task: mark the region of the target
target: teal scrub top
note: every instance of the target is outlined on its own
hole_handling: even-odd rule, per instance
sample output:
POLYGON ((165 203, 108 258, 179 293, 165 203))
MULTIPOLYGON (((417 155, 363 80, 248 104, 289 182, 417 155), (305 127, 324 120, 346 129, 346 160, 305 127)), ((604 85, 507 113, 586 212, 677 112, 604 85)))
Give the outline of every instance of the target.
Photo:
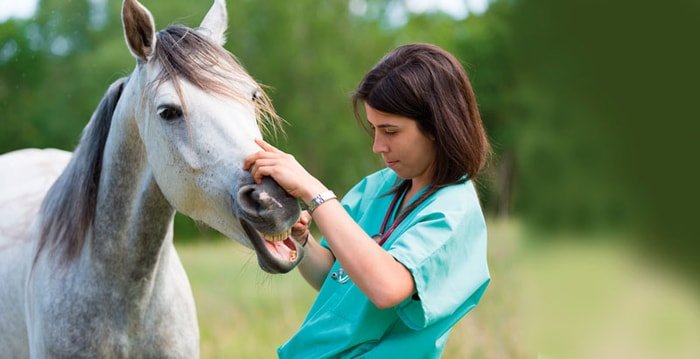
MULTIPOLYGON (((394 231, 382 247, 409 270, 413 277, 417 293, 395 307, 382 310, 377 308, 343 271, 337 260, 329 272, 312 307, 297 333, 278 349, 279 358, 435 358, 440 357, 452 327, 478 303, 490 281, 486 256, 487 238, 485 222, 477 195, 472 182, 468 180, 464 183, 452 185, 439 190, 416 208, 394 231)), ((350 190, 341 202, 348 213, 370 236, 378 233, 393 196, 387 194, 399 180, 392 170, 384 169, 367 177, 350 190)), ((328 243, 322 238, 321 244, 328 248, 328 243)))

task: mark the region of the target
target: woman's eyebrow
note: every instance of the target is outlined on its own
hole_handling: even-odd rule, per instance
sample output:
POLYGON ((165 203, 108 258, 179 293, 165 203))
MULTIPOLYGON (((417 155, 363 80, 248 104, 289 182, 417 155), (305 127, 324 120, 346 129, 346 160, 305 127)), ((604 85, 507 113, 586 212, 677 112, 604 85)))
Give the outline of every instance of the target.
POLYGON ((387 124, 380 124, 375 127, 380 128, 395 128, 399 127, 397 125, 387 124))

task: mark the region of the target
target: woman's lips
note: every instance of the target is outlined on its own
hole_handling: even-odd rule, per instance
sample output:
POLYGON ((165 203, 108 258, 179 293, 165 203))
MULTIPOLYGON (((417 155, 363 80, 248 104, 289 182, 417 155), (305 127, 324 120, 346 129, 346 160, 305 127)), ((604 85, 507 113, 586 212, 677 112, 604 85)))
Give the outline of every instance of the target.
POLYGON ((386 165, 390 168, 396 165, 399 161, 385 161, 386 165))

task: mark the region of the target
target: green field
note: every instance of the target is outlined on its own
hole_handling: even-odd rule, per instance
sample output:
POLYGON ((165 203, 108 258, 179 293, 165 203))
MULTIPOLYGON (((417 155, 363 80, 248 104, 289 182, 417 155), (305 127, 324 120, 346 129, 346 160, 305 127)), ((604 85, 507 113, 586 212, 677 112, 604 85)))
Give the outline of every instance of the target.
MULTIPOLYGON (((700 309, 694 292, 677 278, 649 265, 626 248, 599 239, 593 243, 560 241, 558 245, 535 245, 525 240, 516 224, 489 223, 489 255, 492 283, 479 306, 458 324, 448 342, 443 358, 700 358, 700 309)), ((205 359, 218 358, 274 358, 276 348, 293 334, 302 321, 316 294, 296 272, 272 276, 261 271, 252 252, 230 241, 208 239, 178 244, 178 251, 188 273, 197 305, 201 336, 201 357, 205 359)))

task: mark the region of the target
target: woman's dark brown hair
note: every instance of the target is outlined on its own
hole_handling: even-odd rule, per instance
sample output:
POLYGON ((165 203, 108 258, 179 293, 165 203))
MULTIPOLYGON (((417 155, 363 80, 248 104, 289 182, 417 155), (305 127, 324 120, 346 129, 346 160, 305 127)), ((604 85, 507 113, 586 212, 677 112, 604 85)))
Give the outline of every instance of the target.
MULTIPOLYGON (((426 197, 443 187, 464 181, 464 176, 474 179, 485 164, 490 148, 470 82, 460 62, 450 53, 434 45, 426 44, 409 44, 397 48, 385 56, 363 78, 352 98, 355 117, 365 126, 359 108, 362 102, 379 111, 409 118, 415 120, 425 135, 435 139, 436 154, 435 165, 435 173, 429 190, 424 193, 426 197)), ((411 183, 404 183, 394 190, 400 190, 411 183)))

